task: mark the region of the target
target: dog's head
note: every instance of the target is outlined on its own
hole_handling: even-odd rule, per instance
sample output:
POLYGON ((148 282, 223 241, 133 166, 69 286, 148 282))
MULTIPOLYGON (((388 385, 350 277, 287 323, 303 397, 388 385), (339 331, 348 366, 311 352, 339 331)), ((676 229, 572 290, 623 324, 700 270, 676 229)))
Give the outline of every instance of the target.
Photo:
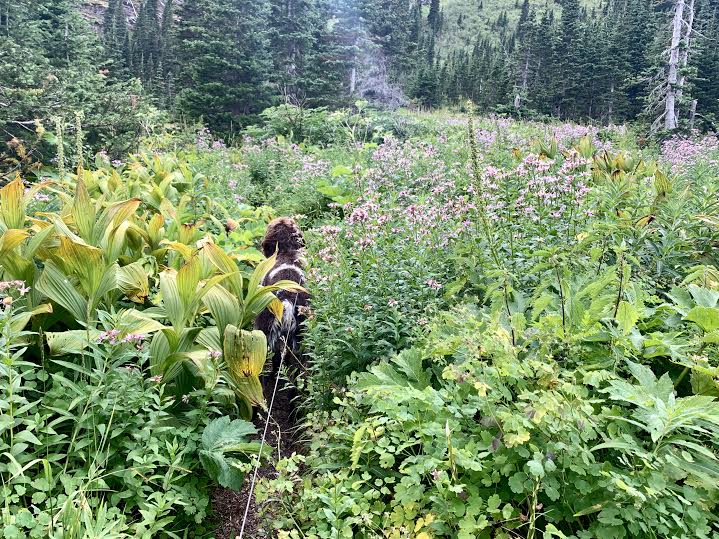
POLYGON ((300 250, 304 245, 304 240, 302 232, 294 220, 290 218, 283 217, 274 220, 269 223, 266 233, 261 246, 263 254, 267 257, 272 256, 276 251, 280 254, 300 250))

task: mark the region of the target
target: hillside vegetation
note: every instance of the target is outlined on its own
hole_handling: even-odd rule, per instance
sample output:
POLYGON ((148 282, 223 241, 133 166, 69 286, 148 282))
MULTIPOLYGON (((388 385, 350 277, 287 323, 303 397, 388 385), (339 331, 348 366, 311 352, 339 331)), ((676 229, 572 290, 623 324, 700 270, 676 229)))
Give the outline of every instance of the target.
POLYGON ((47 129, 57 115, 69 117, 82 110, 89 145, 122 155, 138 137, 169 118, 203 122, 226 137, 235 137, 244 127, 257 122, 263 109, 283 102, 306 107, 342 108, 362 98, 380 106, 463 107, 470 98, 480 110, 527 118, 553 117, 602 123, 638 122, 652 136, 684 129, 713 130, 719 113, 719 51, 712 45, 719 37, 716 7, 708 0, 680 3, 633 0, 626 2, 564 0, 560 2, 499 2, 375 0, 249 0, 183 2, 110 0, 84 2, 82 14, 75 0, 18 0, 7 5, 0 71, 0 127, 7 137, 32 143, 35 119, 47 129), (33 59, 21 69, 16 60, 23 57, 33 59))
MULTIPOLYGON (((499 0, 444 0, 440 3, 443 19, 440 41, 440 49, 444 54, 449 55, 456 50, 468 50, 478 38, 498 42, 501 33, 512 35, 516 34, 517 26, 521 16, 523 2, 499 0), (506 25, 502 22, 506 16, 506 25)), ((539 11, 549 8, 559 19, 561 16, 561 3, 553 0, 530 0, 528 4, 532 10, 539 11)), ((596 0, 584 0, 579 4, 588 9, 597 9, 602 3, 596 0)))

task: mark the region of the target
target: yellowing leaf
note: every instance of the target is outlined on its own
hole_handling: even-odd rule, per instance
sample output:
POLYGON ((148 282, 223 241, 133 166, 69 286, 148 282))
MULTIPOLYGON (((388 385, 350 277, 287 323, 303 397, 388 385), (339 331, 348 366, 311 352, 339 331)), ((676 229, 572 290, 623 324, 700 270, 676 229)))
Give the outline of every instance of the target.
POLYGON ((268 310, 275 316, 277 320, 282 320, 284 312, 284 306, 283 302, 276 298, 271 301, 271 302, 268 306, 268 310))
POLYGON ((96 220, 96 210, 83 180, 78 180, 74 199, 71 211, 72 217, 81 237, 87 242, 93 242, 93 233, 96 220))
POLYGON ((0 255, 13 250, 21 244, 29 235, 26 231, 17 229, 7 229, 0 238, 0 255))
POLYGON ((13 229, 20 229, 24 228, 25 216, 24 186, 22 181, 19 177, 5 186, 0 191, 0 216, 6 228, 13 229))
POLYGON ((525 429, 520 432, 516 433, 508 433, 505 437, 505 445, 509 448, 524 444, 530 440, 530 434, 525 429))
POLYGON ((482 382, 478 381, 474 383, 474 387, 478 392, 478 394, 482 397, 486 397, 489 386, 482 382))
POLYGON ((265 365, 268 350, 266 337, 262 331, 248 331, 242 330, 233 325, 229 325, 225 328, 224 337, 224 358, 228 368, 228 373, 238 393, 255 405, 264 406, 264 397, 259 377, 265 365))
POLYGON ((619 327, 625 334, 629 333, 639 319, 639 314, 632 304, 626 301, 621 301, 617 309, 616 320, 619 327))

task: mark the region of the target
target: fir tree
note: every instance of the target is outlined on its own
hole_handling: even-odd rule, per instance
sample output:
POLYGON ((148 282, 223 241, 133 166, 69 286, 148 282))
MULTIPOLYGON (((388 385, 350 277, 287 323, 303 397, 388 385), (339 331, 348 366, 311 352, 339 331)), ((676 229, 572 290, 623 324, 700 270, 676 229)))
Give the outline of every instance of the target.
MULTIPOLYGON (((0 101, 3 105, 0 117, 0 130, 4 137, 24 139, 36 119, 49 127, 54 116, 67 116, 69 121, 74 112, 83 112, 85 117, 83 124, 87 143, 94 148, 105 146, 109 151, 123 153, 128 150, 138 127, 140 117, 144 112, 144 101, 136 99, 143 91, 131 82, 120 81, 108 75, 104 41, 113 35, 111 30, 100 39, 76 8, 76 3, 71 0, 19 0, 6 7, 3 30, 0 34, 0 50, 7 53, 0 56, 0 101), (32 61, 17 61, 22 58, 32 58, 32 61)), ((116 13, 111 13, 112 20, 117 20, 116 13)))
POLYGON ((192 2, 183 2, 177 9, 179 21, 172 36, 175 43, 175 60, 177 67, 177 105, 180 112, 196 119, 203 118, 211 128, 227 133, 254 121, 254 116, 271 103, 271 89, 268 82, 272 65, 269 53, 268 26, 269 4, 262 0, 228 0, 221 2, 213 0, 196 0, 192 2))
POLYGON ((696 116, 698 120, 694 122, 695 127, 701 127, 715 132, 719 130, 719 46, 719 7, 707 2, 701 6, 699 14, 699 33, 698 51, 693 62, 696 68, 696 79, 694 83, 693 95, 696 100, 696 116))
POLYGON ((122 2, 122 0, 110 0, 106 11, 104 15, 103 26, 103 41, 107 55, 107 59, 112 77, 121 78, 127 77, 126 70, 129 64, 130 48, 130 41, 126 18, 122 2))
POLYGON ((158 0, 145 0, 140 9, 132 40, 132 63, 135 75, 151 86, 157 74, 156 69, 161 59, 160 53, 161 49, 158 0))
POLYGON ((440 0, 431 0, 430 7, 427 19, 430 28, 435 35, 438 32, 440 23, 440 0))

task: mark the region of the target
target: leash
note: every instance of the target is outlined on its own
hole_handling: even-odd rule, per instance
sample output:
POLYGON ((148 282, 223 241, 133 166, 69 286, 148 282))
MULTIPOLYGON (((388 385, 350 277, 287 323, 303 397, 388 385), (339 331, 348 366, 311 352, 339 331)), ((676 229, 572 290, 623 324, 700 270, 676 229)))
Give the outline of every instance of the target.
MULTIPOLYGON (((266 442, 266 437, 271 418, 271 414, 279 384, 280 374, 288 348, 287 335, 283 336, 284 346, 281 355, 274 386, 269 406, 267 412, 267 416, 261 440, 260 448, 257 457, 254 468, 253 476, 251 482, 246 505, 243 517, 242 524, 238 538, 243 539, 245 529, 254 490, 258 475, 261 460, 262 452, 266 442)), ((296 309, 297 296, 292 306, 296 309)))

